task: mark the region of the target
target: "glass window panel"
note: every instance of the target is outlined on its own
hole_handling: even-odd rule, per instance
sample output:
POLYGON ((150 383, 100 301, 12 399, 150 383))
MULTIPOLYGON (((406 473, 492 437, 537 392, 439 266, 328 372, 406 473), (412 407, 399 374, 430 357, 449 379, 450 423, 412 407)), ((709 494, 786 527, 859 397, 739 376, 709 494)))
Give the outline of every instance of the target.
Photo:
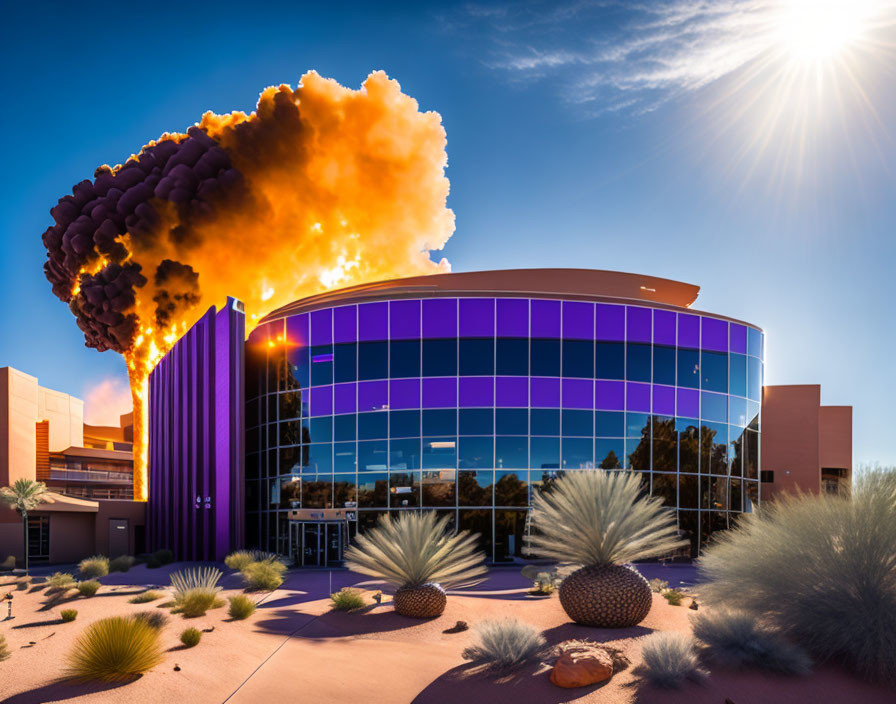
POLYGON ((623 343, 615 342, 598 342, 596 345, 596 377, 600 379, 623 379, 625 368, 625 348, 623 343))
MULTIPOLYGON (((310 441, 317 442, 332 441, 333 416, 322 416, 310 419, 309 425, 310 441)), ((304 442, 308 442, 307 437, 304 442)))
POLYGON ((495 471, 494 497, 495 506, 528 506, 528 470, 518 471, 495 471))
POLYGON ((390 508, 409 508, 418 507, 420 502, 420 472, 399 472, 397 473, 391 473, 389 479, 390 508))
POLYGON ((534 469, 557 469, 560 465, 560 447, 559 438, 545 437, 532 437, 530 440, 530 466, 534 469))
POLYGON ((358 442, 358 468, 360 472, 383 470, 387 469, 387 443, 384 439, 374 441, 362 441, 358 442))
POLYGON ((457 442, 455 438, 436 437, 434 438, 423 438, 422 445, 422 463, 424 469, 453 469, 457 467, 457 442))
POLYGON ((594 341, 566 340, 562 344, 562 377, 594 378, 594 341))
POLYGON ((723 353, 703 351, 701 359, 702 389, 723 393, 727 393, 728 389, 728 362, 727 355, 723 353))
POLYGON ((451 409, 439 409, 437 410, 424 410, 422 414, 423 435, 457 435, 457 414, 455 410, 451 409))
POLYGON ((733 353, 729 355, 730 381, 730 393, 739 396, 747 396, 747 359, 745 355, 733 353))
POLYGON ((697 420, 685 418, 676 418, 676 428, 678 435, 679 459, 679 472, 698 473, 699 455, 700 441, 699 424, 697 420))
POLYGON ((486 409, 460 409, 458 413, 459 417, 459 434, 464 435, 493 435, 493 411, 490 407, 486 409))
POLYGON ((617 469, 622 467, 622 460, 624 456, 624 440, 620 439, 607 439, 597 438, 595 445, 595 462, 598 467, 604 469, 617 469))
POLYGON ((494 357, 495 351, 493 339, 469 338, 459 340, 459 374, 463 376, 488 375, 494 375, 494 357))
POLYGON ((381 508, 387 506, 388 494, 388 475, 384 473, 372 473, 368 474, 359 474, 357 490, 358 496, 358 505, 361 507, 372 507, 381 508))
POLYGON ((757 482, 744 480, 743 484, 744 486, 744 512, 752 512, 759 500, 759 483, 757 482))
POLYGON ((390 429, 389 427, 390 437, 420 437, 420 412, 415 410, 404 410, 402 411, 391 411, 389 415, 390 429))
POLYGON ((334 379, 336 383, 355 381, 357 377, 356 359, 357 355, 357 347, 355 343, 343 343, 334 345, 334 379))
POLYGON ((761 362, 756 357, 748 357, 747 363, 748 367, 747 377, 748 381, 747 396, 751 399, 757 401, 761 400, 762 376, 762 371, 761 362))
POLYGON ((531 409, 531 435, 560 435, 560 413, 559 409, 531 409))
POLYGON ((458 464, 460 469, 483 468, 494 468, 493 449, 493 437, 459 437, 458 464))
POLYGON ((703 423, 701 430, 701 474, 727 474, 728 470, 727 451, 727 425, 715 423, 703 423))
POLYGON ((525 376, 529 375, 529 341, 524 338, 499 338, 496 342, 496 369, 498 375, 525 376))
POLYGON ((460 510, 458 513, 458 526, 459 530, 466 530, 472 533, 480 536, 480 543, 486 555, 486 559, 491 560, 493 553, 493 532, 492 527, 493 511, 489 510, 460 510))
POLYGON ((456 486, 456 470, 449 469, 432 471, 423 471, 422 476, 422 505, 428 507, 455 506, 456 486))
POLYGON ((296 473, 301 471, 300 458, 300 452, 298 447, 288 447, 279 449, 279 474, 284 475, 282 474, 296 473))
POLYGON ((749 479, 756 480, 759 476, 759 434, 751 430, 747 430, 745 434, 744 451, 743 476, 749 479))
POLYGON ((626 413, 626 437, 633 438, 640 438, 644 433, 645 429, 649 430, 650 418, 649 414, 641 413, 626 413))
POLYGON ((283 393, 279 395, 279 417, 281 420, 292 419, 301 417, 301 409, 302 393, 299 391, 283 393))
POLYGON ((592 438, 564 438, 562 442, 562 465, 564 469, 585 469, 594 467, 593 454, 593 442, 592 438))
POLYGON ((424 376, 455 376, 457 372, 457 339, 429 339, 422 342, 422 355, 423 359, 422 366, 424 376))
POLYGON ((334 424, 334 439, 338 441, 352 440, 356 439, 356 414, 333 416, 334 424))
POLYGON ((420 340, 403 340, 390 342, 390 376, 393 378, 399 378, 416 377, 420 376, 420 340))
POLYGON ((333 508, 333 500, 332 496, 333 488, 332 476, 321 475, 310 478, 304 478, 302 482, 302 506, 305 508, 333 508))
POLYGON ((519 510, 497 510, 495 514, 495 535, 494 546, 496 562, 509 562, 522 556, 525 538, 526 512, 519 510))
POLYGON ((625 433, 625 416, 623 412, 601 411, 596 411, 595 416, 595 435, 598 437, 624 437, 625 433))
POLYGON ((333 476, 334 502, 334 508, 354 508, 357 504, 357 489, 356 478, 354 474, 338 474, 333 476))
POLYGON ((734 426, 729 426, 729 446, 728 450, 729 472, 732 476, 742 476, 743 456, 743 436, 745 431, 741 428, 734 426))
POLYGON ((592 437, 594 424, 592 411, 582 410, 562 410, 562 435, 565 437, 577 436, 581 437, 585 436, 592 437))
POLYGON ((654 472, 677 472, 678 449, 677 436, 674 419, 654 416, 652 426, 652 441, 653 445, 652 468, 654 472))
POLYGON ((528 409, 515 408, 513 409, 495 409, 495 419, 496 433, 506 435, 528 435, 528 409))
POLYGON ((679 485, 678 504, 680 508, 689 509, 694 509, 698 508, 698 477, 693 475, 679 475, 679 485))
POLYGON ((299 421, 287 421, 279 424, 279 445, 291 445, 300 444, 302 437, 301 426, 299 421))
POLYGON ((312 385, 323 385, 332 383, 333 365, 333 345, 322 345, 310 347, 311 357, 311 381, 312 385))
POLYGON ((398 439, 390 441, 390 469, 419 469, 421 465, 420 448, 420 440, 417 438, 407 438, 405 439, 398 439))
POLYGON ((740 479, 729 479, 729 510, 739 512, 743 510, 743 500, 742 483, 740 479))
POLYGON ((678 349, 678 356, 677 376, 678 386, 693 388, 699 388, 700 377, 699 358, 699 351, 688 349, 678 349))
POLYGON ((649 471, 650 467, 650 441, 649 436, 650 430, 648 426, 643 437, 640 439, 629 438, 626 442, 627 459, 626 468, 642 471, 649 471))
POLYGON ((495 440, 495 447, 496 459, 495 466, 499 468, 526 468, 529 466, 528 461, 528 439, 524 436, 497 436, 495 440))
POLYGON ((678 503, 677 491, 678 489, 678 476, 673 473, 654 473, 652 476, 652 487, 651 492, 653 496, 660 497, 665 505, 672 507, 677 507, 678 503))
POLYGON ((671 385, 675 385, 676 381, 676 366, 675 349, 672 347, 656 345, 653 349, 653 382, 657 384, 671 385))
POLYGON ((362 380, 383 379, 388 377, 388 346, 386 342, 376 341, 378 342, 361 342, 358 346, 358 379, 362 380))
POLYGON ((313 472, 320 473, 332 473, 333 467, 332 453, 333 449, 332 443, 314 443, 308 446, 309 456, 308 466, 313 472))
POLYGON ((354 442, 338 442, 334 444, 334 470, 337 472, 352 472, 356 470, 356 447, 354 442))
POLYGON ((710 477, 710 508, 717 510, 727 510, 729 502, 728 491, 728 479, 724 477, 710 477))
POLYGON ((360 413, 357 415, 358 421, 358 438, 362 440, 382 438, 387 438, 388 414, 379 410, 379 412, 360 413))
POLYGON ((755 329, 751 328, 747 328, 748 346, 748 350, 749 354, 758 357, 762 358, 762 333, 755 329))
POLYGON ((494 473, 490 470, 459 470, 457 487, 458 495, 458 504, 462 506, 492 506, 493 477, 494 473))
POLYGON ((310 357, 308 347, 302 346, 287 347, 287 360, 293 383, 298 385, 298 388, 307 388, 310 384, 310 357))
POLYGON ((651 346, 648 344, 634 343, 628 343, 626 353, 626 378, 635 381, 650 382, 651 378, 651 346))
POLYGON ((700 509, 709 509, 711 503, 710 476, 700 476, 699 481, 700 493, 699 497, 700 509))
POLYGON ((727 422, 728 418, 727 413, 728 409, 727 396, 722 394, 707 392, 701 392, 701 418, 712 421, 723 422, 727 422))
POLYGON ((560 352, 561 346, 559 340, 551 339, 541 339, 533 338, 531 341, 531 376, 560 376, 561 367, 560 364, 560 352))

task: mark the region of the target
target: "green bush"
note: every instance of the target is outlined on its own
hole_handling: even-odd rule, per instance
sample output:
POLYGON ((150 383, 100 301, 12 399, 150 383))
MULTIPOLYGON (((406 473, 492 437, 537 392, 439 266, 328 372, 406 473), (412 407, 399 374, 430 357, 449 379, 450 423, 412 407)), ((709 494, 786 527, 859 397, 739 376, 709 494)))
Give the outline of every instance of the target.
POLYGON ((200 588, 196 588, 184 593, 176 605, 176 610, 185 617, 192 618, 204 616, 209 609, 215 608, 217 599, 215 591, 200 588))
POLYGON ((339 591, 330 595, 333 610, 349 611, 364 607, 366 604, 360 590, 349 588, 344 588, 339 591))
POLYGON ((47 579, 48 592, 64 592, 76 586, 76 582, 73 575, 69 573, 56 572, 47 579))
POLYGON ((545 568, 534 565, 528 565, 521 569, 521 575, 533 582, 533 592, 546 595, 553 593, 561 581, 556 569, 545 568))
POLYGON ((146 603, 157 600, 163 596, 161 592, 150 590, 148 590, 129 599, 129 603, 139 604, 146 603))
POLYGON ((10 656, 10 652, 6 642, 5 636, 2 634, 0 634, 0 661, 7 660, 10 656))
POLYGON ((105 681, 122 681, 143 673, 162 662, 162 652, 157 631, 141 621, 125 617, 110 617, 95 622, 89 625, 78 639, 68 659, 67 676, 80 681, 100 680, 105 681))
POLYGON ((642 656, 645 675, 648 681, 656 687, 671 689, 680 687, 687 679, 695 680, 701 678, 705 673, 700 668, 693 638, 688 635, 672 632, 655 632, 644 639, 642 647, 642 656))
POLYGON ((134 618, 143 622, 155 629, 158 630, 162 629, 169 621, 168 615, 161 611, 155 610, 157 611, 145 611, 134 614, 134 618))
POLYGON ((77 588, 81 596, 87 597, 91 597, 95 595, 101 586, 99 582, 95 580, 90 580, 86 581, 78 582, 77 588))
POLYGON ((225 565, 229 568, 237 570, 242 570, 249 564, 257 560, 253 551, 242 550, 233 552, 225 557, 225 565))
POLYGON ((174 560, 174 555, 172 551, 168 549, 160 549, 153 553, 147 558, 146 563, 148 568, 157 568, 172 563, 174 560))
POLYGON ((229 616, 237 620, 247 619, 256 610, 256 604, 248 596, 241 594, 228 597, 229 603, 229 616))
POLYGON ((783 674, 805 674, 810 670, 811 660, 802 648, 788 643, 774 631, 743 612, 735 612, 725 609, 715 609, 692 617, 693 632, 696 638, 704 644, 706 653, 710 659, 724 666, 732 668, 750 667, 764 669, 783 674))
POLYGON ((135 558, 127 555, 122 555, 109 561, 109 570, 112 572, 128 572, 135 562, 135 558))
POLYGON ((857 474, 851 497, 825 494, 776 497, 759 512, 743 515, 732 530, 718 532, 699 563, 702 573, 701 596, 706 604, 741 611, 757 621, 767 623, 785 638, 820 658, 838 660, 866 678, 896 685, 896 474, 892 469, 857 474))
POLYGON ((485 621, 478 626, 479 642, 464 649, 462 653, 463 658, 497 669, 508 669, 519 665, 536 656, 546 646, 546 639, 533 627, 514 619, 498 621, 485 621))
POLYGON ((74 609, 65 609, 60 612, 61 618, 63 622, 70 622, 75 620, 77 616, 78 611, 74 609))
POLYGON ((108 558, 102 555, 98 555, 82 560, 79 564, 79 573, 83 576, 91 579, 108 575, 110 564, 108 558))
POLYGON ((180 637, 182 644, 188 648, 191 648, 197 645, 200 641, 203 633, 199 630, 191 627, 183 631, 180 637))
POLYGON ((668 587, 668 581, 655 578, 648 581, 652 592, 662 594, 668 587))
POLYGON ((282 563, 276 560, 264 560, 257 562, 253 562, 248 565, 241 571, 244 582, 247 588, 251 590, 273 591, 279 587, 283 582, 283 574, 287 567, 282 563))
POLYGON ((662 595, 667 601, 671 605, 675 606, 679 606, 684 595, 682 592, 676 589, 669 589, 662 593, 662 595))

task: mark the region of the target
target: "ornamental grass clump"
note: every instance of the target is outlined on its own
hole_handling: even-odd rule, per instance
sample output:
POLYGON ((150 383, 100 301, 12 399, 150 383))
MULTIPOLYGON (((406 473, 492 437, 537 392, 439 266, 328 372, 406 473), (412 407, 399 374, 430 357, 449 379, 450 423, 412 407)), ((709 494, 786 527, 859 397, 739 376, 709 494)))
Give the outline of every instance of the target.
POLYGON ((156 610, 157 611, 145 611, 134 614, 134 618, 143 622, 157 630, 161 630, 169 621, 169 617, 164 612, 156 610))
POLYGON ((700 667, 694 641, 691 636, 673 632, 655 632, 644 639, 642 649, 643 668, 646 679, 653 685, 660 688, 671 689, 680 687, 686 680, 699 680, 706 674, 700 667))
POLYGON ((10 656, 10 652, 6 642, 6 637, 2 634, 0 634, 0 661, 7 660, 10 656))
POLYGON ((221 588, 217 584, 222 575, 221 571, 213 567, 200 567, 173 572, 170 577, 172 586, 174 590, 174 600, 176 609, 186 617, 190 618, 202 616, 210 609, 214 607, 218 600, 217 595, 221 588))
POLYGON ((283 575, 286 570, 286 565, 274 558, 268 558, 260 561, 251 562, 241 570, 244 583, 247 589, 262 591, 272 591, 278 588, 283 582, 283 575))
POLYGON ((191 648, 197 645, 200 641, 203 633, 199 630, 191 627, 184 630, 181 634, 180 639, 183 645, 188 648, 191 648))
POLYGON ((334 610, 347 611, 363 608, 366 604, 360 590, 349 588, 344 588, 337 592, 330 594, 331 605, 334 610))
POLYGON ((675 606, 681 605, 681 602, 684 595, 682 592, 676 589, 666 589, 662 594, 662 595, 670 605, 675 606))
POLYGON ((546 640, 534 627, 514 619, 484 621, 477 628, 479 639, 477 643, 464 649, 462 653, 463 658, 497 670, 505 670, 518 666, 535 657, 545 648, 546 640))
POLYGON ((596 627, 619 628, 636 625, 646 617, 652 603, 651 587, 643 576, 626 563, 667 553, 686 544, 678 538, 675 513, 664 507, 661 498, 646 496, 639 473, 619 471, 589 470, 568 472, 553 484, 552 492, 537 492, 531 512, 532 532, 529 538, 530 551, 539 557, 579 567, 562 581, 559 588, 560 602, 569 617, 577 623, 596 627))
POLYGON ((239 550, 229 554, 225 558, 225 565, 229 568, 240 571, 253 562, 272 561, 277 561, 279 557, 275 554, 259 550, 239 550))
POLYGON ((104 681, 123 681, 138 676, 162 662, 162 651, 157 630, 136 619, 116 616, 99 620, 89 625, 78 639, 68 659, 67 677, 81 681, 99 680, 104 681))
POLYGON ((719 533, 699 562, 704 582, 700 591, 705 603, 741 611, 756 620, 766 623, 790 642, 800 645, 818 660, 836 659, 866 678, 896 685, 896 514, 896 470, 872 471, 857 478, 851 496, 826 495, 783 495, 754 514, 744 514, 734 529, 719 533))
POLYGON ((78 611, 74 609, 65 609, 60 612, 61 621, 66 622, 70 622, 75 620, 78 614, 78 611))
POLYGON ((139 604, 146 603, 157 600, 163 596, 161 592, 150 590, 148 590, 129 599, 129 603, 139 604))
POLYGON ((99 589, 101 585, 97 580, 88 580, 77 583, 77 588, 80 595, 86 597, 91 597, 95 595, 99 589))
POLYGON ((396 519, 386 514, 381 515, 375 527, 357 536, 355 545, 350 546, 345 553, 345 565, 353 571, 381 579, 397 588, 393 601, 395 611, 402 615, 419 618, 437 617, 443 613, 446 603, 445 588, 472 582, 486 573, 483 553, 478 548, 478 535, 463 531, 452 535, 447 526, 448 517, 438 518, 435 512, 402 512, 396 519))
POLYGON ((72 574, 68 573, 56 572, 47 579, 48 592, 65 592, 75 587, 77 583, 72 574))
POLYGON ((256 604, 248 596, 241 594, 228 597, 229 605, 228 613, 230 617, 236 620, 242 620, 247 618, 252 615, 256 609, 256 604))
POLYGON ((109 561, 109 572, 128 572, 135 562, 135 557, 127 555, 122 555, 109 561))
POLYGON ((109 559, 101 555, 97 555, 83 560, 79 563, 79 571, 82 576, 91 579, 108 575, 110 566, 109 559))
POLYGON ((726 667, 735 668, 756 668, 784 674, 807 674, 811 667, 811 660, 802 648, 788 642, 772 629, 745 613, 722 609, 715 609, 692 617, 692 628, 694 636, 703 644, 706 658, 726 667))

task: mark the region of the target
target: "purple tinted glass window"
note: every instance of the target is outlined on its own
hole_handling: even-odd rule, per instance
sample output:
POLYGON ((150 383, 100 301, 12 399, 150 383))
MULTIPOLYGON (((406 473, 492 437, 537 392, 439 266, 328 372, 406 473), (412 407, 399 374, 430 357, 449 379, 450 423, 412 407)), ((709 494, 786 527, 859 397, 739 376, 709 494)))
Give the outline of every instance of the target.
POLYGON ((331 352, 329 353, 324 353, 320 354, 312 355, 312 363, 332 362, 335 355, 331 352))
POLYGON ((334 403, 335 413, 339 414, 356 412, 356 383, 350 383, 336 384, 334 387, 334 403))
POLYGON ((682 417, 695 418, 699 417, 699 391, 693 389, 677 388, 677 415, 682 417))
POLYGON ((366 381, 358 383, 358 411, 362 412, 381 409, 388 405, 388 387, 386 381, 366 381))
POLYGON ((301 314, 287 319, 287 339, 291 345, 296 345, 302 347, 307 347, 309 343, 308 326, 308 314, 301 314))
POLYGON ((459 406, 464 407, 473 407, 494 406, 494 389, 493 378, 489 377, 461 377, 459 380, 459 406))
POLYGON ((391 410, 412 409, 420 408, 420 379, 394 379, 389 382, 390 393, 389 406, 391 410))
POLYGON ((496 329, 498 337, 527 337, 529 333, 529 301, 525 299, 498 299, 496 305, 497 309, 496 318, 496 329))
POLYGON ((675 414, 675 388, 670 386, 653 385, 653 413, 661 415, 672 416, 675 414))
POLYGON ((621 341, 625 339, 625 310, 624 306, 605 304, 596 304, 596 339, 610 341, 621 341))
POLYGON ((651 388, 649 384, 628 382, 626 385, 627 405, 627 410, 643 412, 649 412, 651 403, 651 388))
POLYGON ((560 313, 560 301, 533 299, 531 302, 531 336, 545 338, 559 338, 561 322, 560 313))
POLYGON ((358 306, 358 339, 361 341, 378 341, 387 339, 387 329, 388 307, 386 302, 379 302, 375 303, 362 304, 358 306))
POLYGON ((449 378, 427 378, 423 379, 422 398, 424 408, 456 407, 457 403, 457 380, 454 376, 449 378))
POLYGON ((532 377, 530 380, 530 389, 531 407, 560 408, 560 382, 559 378, 552 378, 532 377))
POLYGON ((695 348, 699 347, 699 317, 695 315, 685 314, 678 314, 678 346, 695 348))
POLYGON ((653 310, 653 316, 654 320, 653 327, 653 340, 655 344, 675 346, 676 342, 676 316, 674 312, 661 310, 653 310))
POLYGON ((747 350, 747 337, 746 326, 733 323, 730 326, 730 351, 737 353, 745 354, 747 350))
POLYGON ((625 389, 624 382, 618 381, 608 381, 596 380, 595 397, 595 408, 602 410, 624 410, 625 406, 625 389))
POLYGON ((278 333, 276 331, 282 328, 282 320, 275 323, 269 323, 258 327, 250 333, 247 342, 251 345, 266 345, 270 340, 275 339, 278 333))
POLYGON ((496 405, 500 407, 527 407, 529 398, 528 391, 528 378, 524 377, 497 377, 496 382, 496 405))
POLYGON ((422 302, 423 338, 457 337, 457 299, 427 299, 422 302))
POLYGON ((651 342, 651 309, 640 307, 635 307, 629 306, 627 309, 627 340, 635 342, 651 342))
POLYGON ((326 386, 314 387, 310 389, 310 412, 311 416, 331 415, 333 411, 333 389, 330 385, 326 386))
POLYGON ((485 299, 463 298, 459 300, 459 335, 463 337, 494 337, 494 318, 495 308, 494 299, 485 299))
POLYGON ((420 335, 420 316, 421 306, 420 301, 413 300, 390 301, 389 325, 390 329, 390 338, 394 340, 403 339, 418 339, 420 335))
POLYGON ((569 409, 592 409, 594 406, 594 384, 593 380, 585 379, 562 379, 562 407, 569 409))
POLYGON ((357 338, 357 311, 355 306, 344 306, 334 309, 334 317, 333 322, 335 343, 345 343, 354 342, 357 338))
POLYGON ((701 332, 701 343, 702 349, 724 352, 728 352, 728 322, 708 317, 703 317, 701 320, 702 331, 701 332))
POLYGON ((311 312, 310 316, 311 326, 311 346, 323 345, 332 343, 332 309, 325 309, 311 312))
POLYGON ((564 339, 594 340, 594 305, 586 302, 568 301, 562 303, 562 335, 564 339))

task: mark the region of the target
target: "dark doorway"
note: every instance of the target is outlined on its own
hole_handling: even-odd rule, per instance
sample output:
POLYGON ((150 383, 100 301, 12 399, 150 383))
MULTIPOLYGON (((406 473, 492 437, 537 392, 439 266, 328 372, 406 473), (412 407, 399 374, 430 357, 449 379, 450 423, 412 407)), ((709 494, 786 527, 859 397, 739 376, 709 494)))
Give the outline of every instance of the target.
POLYGON ((112 558, 130 554, 129 549, 129 523, 127 519, 109 519, 109 543, 108 554, 112 558))

